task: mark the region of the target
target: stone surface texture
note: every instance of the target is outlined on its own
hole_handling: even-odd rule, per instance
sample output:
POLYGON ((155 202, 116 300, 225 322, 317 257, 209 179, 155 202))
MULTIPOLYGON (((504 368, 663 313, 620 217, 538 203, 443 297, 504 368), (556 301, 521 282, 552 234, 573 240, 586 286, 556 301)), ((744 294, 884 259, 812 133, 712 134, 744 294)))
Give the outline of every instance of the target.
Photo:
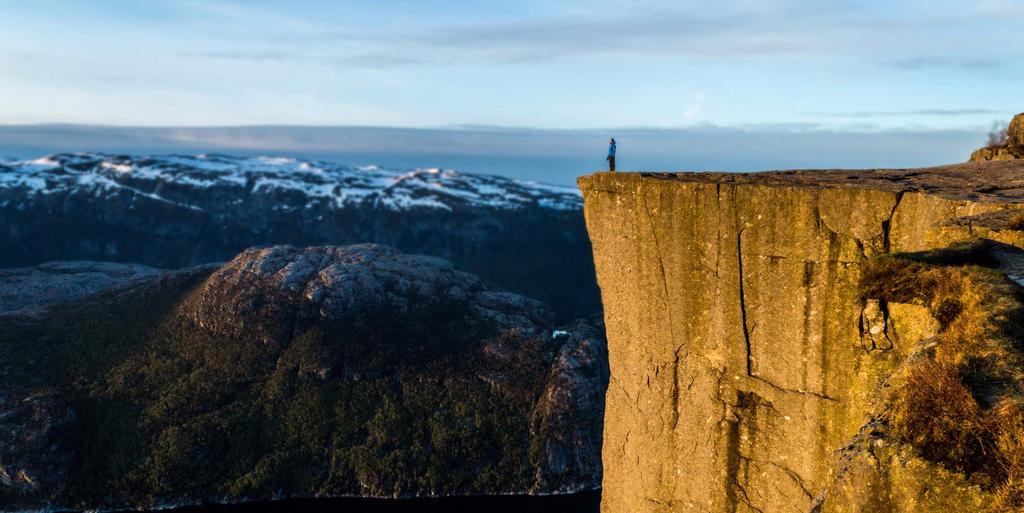
MULTIPOLYGON (((903 506, 887 508, 844 508, 819 501, 828 486, 840 487, 833 452, 852 443, 870 420, 876 387, 910 354, 915 343, 937 328, 927 314, 910 305, 890 305, 886 312, 857 296, 861 264, 875 255, 940 247, 971 237, 971 223, 957 226, 954 220, 1021 208, 1024 201, 1024 162, 992 162, 923 169, 856 171, 798 171, 743 174, 707 173, 599 173, 579 178, 605 312, 611 375, 606 402, 602 512, 805 512, 826 507, 827 511, 941 511, 903 506)), ((890 478, 922 473, 922 463, 896 449, 887 449, 870 459, 885 471, 869 475, 881 486, 927 489, 927 484, 901 485, 890 478)), ((873 493, 859 487, 856 494, 873 493)))

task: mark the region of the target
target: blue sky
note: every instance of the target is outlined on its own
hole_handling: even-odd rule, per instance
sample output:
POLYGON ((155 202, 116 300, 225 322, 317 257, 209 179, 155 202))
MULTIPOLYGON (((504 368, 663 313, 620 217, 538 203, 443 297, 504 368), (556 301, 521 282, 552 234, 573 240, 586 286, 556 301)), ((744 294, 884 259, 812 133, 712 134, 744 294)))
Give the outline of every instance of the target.
POLYGON ((799 128, 855 131, 977 129, 1024 109, 1024 0, 982 0, 810 1, 806 0, 674 1, 436 1, 0 0, 0 124, 67 123, 163 126, 284 125, 352 125, 430 127, 477 125, 565 129, 617 127, 680 128, 706 126, 799 128))

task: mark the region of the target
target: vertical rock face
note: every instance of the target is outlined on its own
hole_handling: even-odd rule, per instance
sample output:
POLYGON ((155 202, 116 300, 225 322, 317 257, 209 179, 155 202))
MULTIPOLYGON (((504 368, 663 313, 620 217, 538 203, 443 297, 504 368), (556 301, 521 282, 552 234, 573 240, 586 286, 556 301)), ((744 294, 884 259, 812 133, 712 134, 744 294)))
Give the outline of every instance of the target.
POLYGON ((860 265, 875 254, 924 249, 937 242, 933 226, 947 220, 998 210, 1018 201, 1010 188, 1020 187, 1024 166, 1003 163, 922 170, 865 172, 792 172, 745 175, 711 174, 596 174, 579 179, 605 312, 611 374, 606 400, 602 510, 606 513, 688 511, 714 512, 755 511, 761 512, 808 511, 833 475, 831 455, 869 422, 872 391, 908 351, 893 327, 892 313, 859 298, 860 265))
POLYGON ((1012 119, 1007 132, 1009 143, 1017 145, 1024 145, 1024 113, 1017 115, 1012 119))

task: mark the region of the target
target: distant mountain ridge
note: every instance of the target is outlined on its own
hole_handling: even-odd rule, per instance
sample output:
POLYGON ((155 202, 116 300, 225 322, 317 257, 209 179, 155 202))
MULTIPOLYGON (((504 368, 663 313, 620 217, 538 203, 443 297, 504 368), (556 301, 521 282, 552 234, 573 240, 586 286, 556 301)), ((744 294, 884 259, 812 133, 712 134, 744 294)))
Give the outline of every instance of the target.
MULTIPOLYGON (((369 203, 396 210, 411 208, 433 208, 449 210, 466 206, 483 206, 512 209, 533 206, 563 210, 582 208, 582 199, 574 188, 520 181, 498 176, 469 174, 435 168, 407 170, 386 169, 376 166, 347 166, 328 162, 276 157, 236 157, 217 154, 144 156, 114 155, 99 153, 62 153, 31 160, 0 160, 0 187, 22 191, 28 194, 50 194, 70 187, 86 187, 100 193, 121 190, 197 209, 204 207, 182 202, 180 189, 243 189, 251 193, 273 190, 290 191, 306 195, 310 202, 323 202, 338 208, 369 203)), ((0 200, 0 204, 11 202, 10 198, 0 200)))
POLYGON ((320 161, 289 158, 239 157, 213 154, 142 156, 89 153, 61 153, 38 159, 0 162, 0 267, 34 265, 53 260, 84 260, 130 262, 168 269, 227 260, 249 246, 271 244, 347 244, 369 242, 388 244, 406 252, 439 256, 502 287, 540 299, 564 318, 591 314, 600 308, 588 238, 583 225, 582 200, 576 189, 440 169, 395 170, 373 166, 355 167, 320 161))

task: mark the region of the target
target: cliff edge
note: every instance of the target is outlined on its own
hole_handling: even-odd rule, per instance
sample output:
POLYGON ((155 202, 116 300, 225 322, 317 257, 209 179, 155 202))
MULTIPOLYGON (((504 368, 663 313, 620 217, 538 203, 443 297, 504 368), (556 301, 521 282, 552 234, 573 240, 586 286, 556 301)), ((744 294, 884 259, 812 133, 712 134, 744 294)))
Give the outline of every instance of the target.
MULTIPOLYGON (((709 173, 600 173, 579 178, 605 312, 611 375, 606 399, 602 512, 947 511, 1002 506, 1011 503, 1013 473, 983 445, 968 466, 943 457, 941 442, 913 430, 912 414, 927 406, 915 392, 935 388, 920 385, 924 362, 935 363, 937 376, 949 377, 949 391, 966 394, 963 419, 990 418, 998 411, 1013 411, 1019 382, 1013 333, 1017 330, 1020 230, 1017 209, 1024 208, 1024 162, 1006 161, 921 169, 854 171, 791 171, 745 174, 709 173)), ((977 440, 1009 435, 979 428, 977 440)))

